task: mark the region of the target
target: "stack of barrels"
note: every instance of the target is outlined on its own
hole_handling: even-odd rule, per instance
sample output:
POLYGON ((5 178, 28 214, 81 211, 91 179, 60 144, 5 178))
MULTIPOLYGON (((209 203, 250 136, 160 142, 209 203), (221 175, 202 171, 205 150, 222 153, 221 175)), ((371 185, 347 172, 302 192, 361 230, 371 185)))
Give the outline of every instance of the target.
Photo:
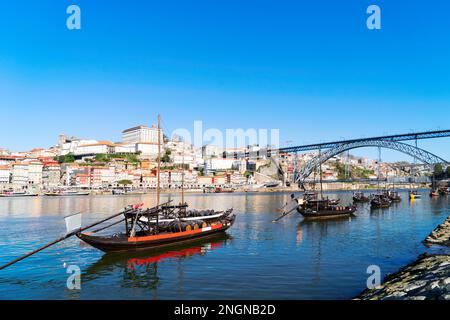
POLYGON ((206 222, 202 221, 183 222, 179 222, 177 221, 170 224, 169 228, 171 232, 178 232, 183 231, 181 232, 187 231, 187 232, 195 230, 202 229, 208 227, 208 225, 206 222))

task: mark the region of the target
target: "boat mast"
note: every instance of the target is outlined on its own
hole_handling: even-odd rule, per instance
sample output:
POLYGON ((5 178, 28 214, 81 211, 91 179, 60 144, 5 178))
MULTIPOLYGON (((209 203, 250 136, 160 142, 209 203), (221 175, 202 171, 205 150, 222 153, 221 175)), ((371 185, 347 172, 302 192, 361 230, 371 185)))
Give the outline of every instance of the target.
POLYGON ((323 189, 322 172, 322 164, 320 160, 321 160, 321 149, 319 149, 319 159, 320 163, 319 167, 320 183, 321 200, 323 200, 324 199, 323 194, 323 189))
POLYGON ((182 160, 182 190, 181 196, 182 198, 181 203, 183 207, 185 203, 184 185, 185 181, 185 173, 184 169, 185 163, 185 143, 183 140, 183 146, 182 153, 183 151, 182 160))
POLYGON ((378 147, 378 193, 381 194, 381 185, 380 181, 381 177, 381 147, 378 147))
POLYGON ((161 118, 159 114, 158 115, 158 155, 157 180, 157 216, 157 226, 159 226, 159 213, 158 211, 160 206, 161 186, 160 180, 161 162, 161 118))

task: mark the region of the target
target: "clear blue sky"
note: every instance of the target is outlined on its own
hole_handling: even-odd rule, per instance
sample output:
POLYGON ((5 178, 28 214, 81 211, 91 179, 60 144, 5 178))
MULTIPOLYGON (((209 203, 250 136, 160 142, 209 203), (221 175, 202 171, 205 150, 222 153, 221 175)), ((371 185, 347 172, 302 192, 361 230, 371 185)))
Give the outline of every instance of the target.
MULTIPOLYGON (((160 1, 16 0, 0 2, 0 107, 2 122, 0 129, 0 146, 15 150, 25 150, 35 147, 46 147, 55 144, 59 133, 100 139, 119 140, 121 130, 137 124, 154 122, 158 112, 162 113, 165 129, 172 130, 182 127, 192 129, 193 120, 203 120, 206 128, 280 128, 282 140, 300 144, 339 139, 423 130, 450 128, 450 2, 437 0, 403 1, 356 0, 352 1, 290 1, 232 0, 160 1), (374 3, 382 8, 382 31, 369 31, 366 27, 366 7, 374 3), (66 30, 66 7, 71 4, 80 5, 82 12, 82 31, 66 30)), ((421 142, 423 147, 450 160, 449 139, 421 142)), ((405 159, 400 154, 386 152, 386 160, 405 159)), ((374 156, 377 152, 361 150, 356 153, 374 156)))

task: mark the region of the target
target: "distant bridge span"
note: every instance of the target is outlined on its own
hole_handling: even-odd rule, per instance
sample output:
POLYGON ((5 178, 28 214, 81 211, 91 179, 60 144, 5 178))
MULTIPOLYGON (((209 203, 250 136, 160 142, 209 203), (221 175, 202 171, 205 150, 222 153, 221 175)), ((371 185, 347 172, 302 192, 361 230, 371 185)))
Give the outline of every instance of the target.
POLYGON ((296 182, 302 182, 311 175, 316 168, 333 157, 349 150, 366 147, 375 147, 391 149, 401 152, 415 158, 428 165, 433 165, 438 163, 447 164, 449 163, 447 161, 431 153, 417 147, 407 144, 390 140, 378 140, 373 138, 373 139, 350 140, 345 142, 337 143, 332 148, 327 150, 311 160, 296 174, 296 182))
POLYGON ((439 131, 434 131, 404 134, 366 138, 339 141, 306 145, 293 147, 287 147, 278 149, 279 152, 284 153, 292 153, 308 151, 330 149, 338 147, 339 145, 348 144, 359 142, 364 142, 379 141, 379 140, 395 142, 408 141, 429 139, 438 138, 450 137, 450 130, 441 130, 439 131))

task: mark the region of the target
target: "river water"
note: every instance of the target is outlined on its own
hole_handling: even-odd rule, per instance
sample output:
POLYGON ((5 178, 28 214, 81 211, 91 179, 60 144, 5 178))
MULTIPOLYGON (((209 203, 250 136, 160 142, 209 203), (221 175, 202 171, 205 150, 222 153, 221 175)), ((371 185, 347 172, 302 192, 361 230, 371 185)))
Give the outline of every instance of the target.
MULTIPOLYGON (((439 249, 428 249, 420 242, 450 214, 450 197, 430 199, 427 191, 423 191, 423 199, 410 203, 407 192, 401 193, 404 200, 388 209, 371 211, 368 205, 359 205, 357 217, 341 220, 307 222, 297 213, 276 224, 271 222, 278 216, 277 208, 288 201, 289 194, 281 193, 187 195, 186 199, 193 208, 235 209, 237 216, 236 224, 225 236, 162 252, 134 254, 106 255, 82 243, 77 239, 71 239, 36 255, 6 270, 0 271, 0 299, 291 299, 351 299, 366 288, 368 266, 379 265, 384 276, 415 260, 419 254, 439 249), (78 266, 81 270, 81 290, 72 291, 67 288, 67 266, 78 266)), ((126 205, 143 202, 148 206, 154 205, 154 195, 136 196, 112 196, 9 198, 0 198, 0 265, 65 234, 64 215, 84 211, 83 223, 87 224, 117 212, 126 205)), ((340 197, 343 203, 351 203, 351 193, 329 193, 329 197, 340 197)))

